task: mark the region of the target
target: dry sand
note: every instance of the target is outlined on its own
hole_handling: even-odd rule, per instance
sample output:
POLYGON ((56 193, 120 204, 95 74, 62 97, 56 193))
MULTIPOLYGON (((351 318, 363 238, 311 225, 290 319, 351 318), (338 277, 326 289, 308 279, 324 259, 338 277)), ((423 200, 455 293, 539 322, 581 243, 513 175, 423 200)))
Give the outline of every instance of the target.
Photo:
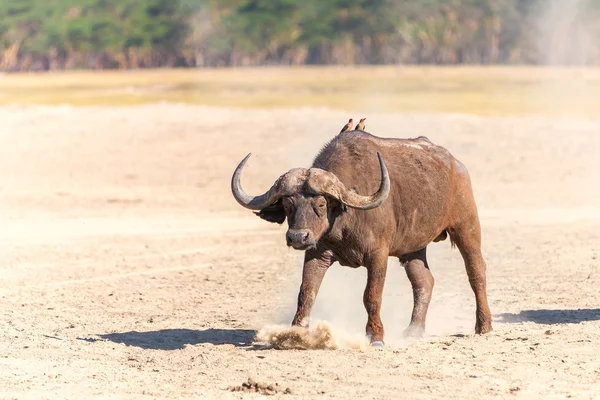
MULTIPOLYGON (((285 248, 284 228, 263 222, 236 204, 229 191, 229 176, 243 155, 254 152, 242 179, 248 192, 266 190, 277 176, 292 167, 309 165, 315 153, 351 116, 323 109, 253 111, 161 104, 130 108, 2 107, 0 116, 0 399, 86 398, 254 398, 264 395, 241 385, 251 377, 280 398, 392 399, 405 398, 600 398, 600 119, 504 118, 445 115, 368 114, 367 130, 381 136, 414 137, 422 134, 451 150, 471 171, 482 220, 490 302, 496 330, 487 336, 474 336, 474 300, 459 253, 446 242, 430 246, 430 261, 436 282, 425 339, 408 342, 401 338, 412 308, 410 286, 398 261, 391 258, 382 313, 388 347, 377 349, 346 346, 336 350, 275 350, 253 339, 260 328, 291 322, 301 273, 301 253, 285 248)), ((332 323, 334 334, 360 344, 367 316, 361 303, 366 271, 333 266, 326 277, 312 317, 332 323)))

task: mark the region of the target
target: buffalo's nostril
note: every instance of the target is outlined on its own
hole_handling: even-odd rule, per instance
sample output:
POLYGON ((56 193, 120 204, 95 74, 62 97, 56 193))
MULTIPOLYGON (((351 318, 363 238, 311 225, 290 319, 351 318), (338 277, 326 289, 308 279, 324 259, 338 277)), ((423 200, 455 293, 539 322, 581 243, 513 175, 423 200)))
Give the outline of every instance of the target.
POLYGON ((307 241, 309 237, 309 232, 303 231, 288 231, 286 235, 286 239, 288 244, 305 244, 307 241))

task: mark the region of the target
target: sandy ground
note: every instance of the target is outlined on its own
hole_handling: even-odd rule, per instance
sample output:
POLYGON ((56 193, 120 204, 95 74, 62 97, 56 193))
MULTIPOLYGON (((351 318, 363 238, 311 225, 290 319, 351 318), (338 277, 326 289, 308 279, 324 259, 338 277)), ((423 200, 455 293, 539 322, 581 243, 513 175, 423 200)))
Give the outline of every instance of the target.
MULTIPOLYGON (((247 191, 266 190, 277 176, 292 167, 309 165, 315 153, 340 127, 349 115, 322 109, 252 111, 162 104, 132 108, 2 107, 0 115, 0 399, 89 398, 256 398, 261 394, 227 391, 251 378, 280 387, 280 398, 423 398, 600 398, 600 119, 500 118, 453 115, 368 114, 368 131, 381 136, 411 137, 424 135, 451 150, 471 171, 482 221, 490 300, 496 331, 486 336, 473 336, 474 300, 459 253, 446 242, 430 246, 429 259, 437 282, 428 319, 428 337, 411 343, 401 338, 412 308, 411 288, 398 261, 391 258, 382 313, 388 347, 381 349, 275 350, 253 340, 258 330, 271 324, 290 323, 301 275, 301 254, 285 247, 284 228, 263 222, 236 204, 229 191, 229 176, 243 155, 254 152, 242 180, 247 191)), ((327 275, 313 313, 314 320, 329 320, 338 336, 360 339, 367 318, 361 303, 366 271, 333 266, 327 275)))

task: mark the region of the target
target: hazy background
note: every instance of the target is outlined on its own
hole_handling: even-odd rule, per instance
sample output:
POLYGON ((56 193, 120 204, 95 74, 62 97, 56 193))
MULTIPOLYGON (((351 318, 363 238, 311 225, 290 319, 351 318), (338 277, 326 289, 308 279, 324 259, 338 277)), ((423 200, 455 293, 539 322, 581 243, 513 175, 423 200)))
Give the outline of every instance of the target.
POLYGON ((513 115, 598 116, 600 111, 600 0, 335 0, 331 1, 309 0, 53 0, 0 0, 0 104, 130 105, 161 102, 194 103, 208 106, 253 108, 314 107, 371 113, 378 112, 460 113, 484 115, 513 115))

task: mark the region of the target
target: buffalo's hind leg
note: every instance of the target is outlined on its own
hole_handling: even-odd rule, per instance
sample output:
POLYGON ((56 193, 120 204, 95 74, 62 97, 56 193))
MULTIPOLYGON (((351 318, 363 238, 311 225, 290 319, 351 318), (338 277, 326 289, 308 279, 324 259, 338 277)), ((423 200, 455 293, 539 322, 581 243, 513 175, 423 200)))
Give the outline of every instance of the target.
POLYGON ((413 292, 414 304, 410 324, 404 332, 404 336, 415 337, 421 337, 425 331, 426 317, 434 285, 434 279, 429 268, 426 257, 426 248, 419 251, 405 256, 400 257, 400 261, 404 264, 408 279, 410 280, 413 292))
POLYGON ((481 232, 479 220, 476 214, 467 219, 462 220, 460 224, 450 230, 451 239, 459 249, 463 258, 471 287, 475 295, 476 301, 476 317, 475 334, 484 334, 492 331, 492 318, 487 299, 486 280, 486 264, 483 258, 481 250, 481 232))

